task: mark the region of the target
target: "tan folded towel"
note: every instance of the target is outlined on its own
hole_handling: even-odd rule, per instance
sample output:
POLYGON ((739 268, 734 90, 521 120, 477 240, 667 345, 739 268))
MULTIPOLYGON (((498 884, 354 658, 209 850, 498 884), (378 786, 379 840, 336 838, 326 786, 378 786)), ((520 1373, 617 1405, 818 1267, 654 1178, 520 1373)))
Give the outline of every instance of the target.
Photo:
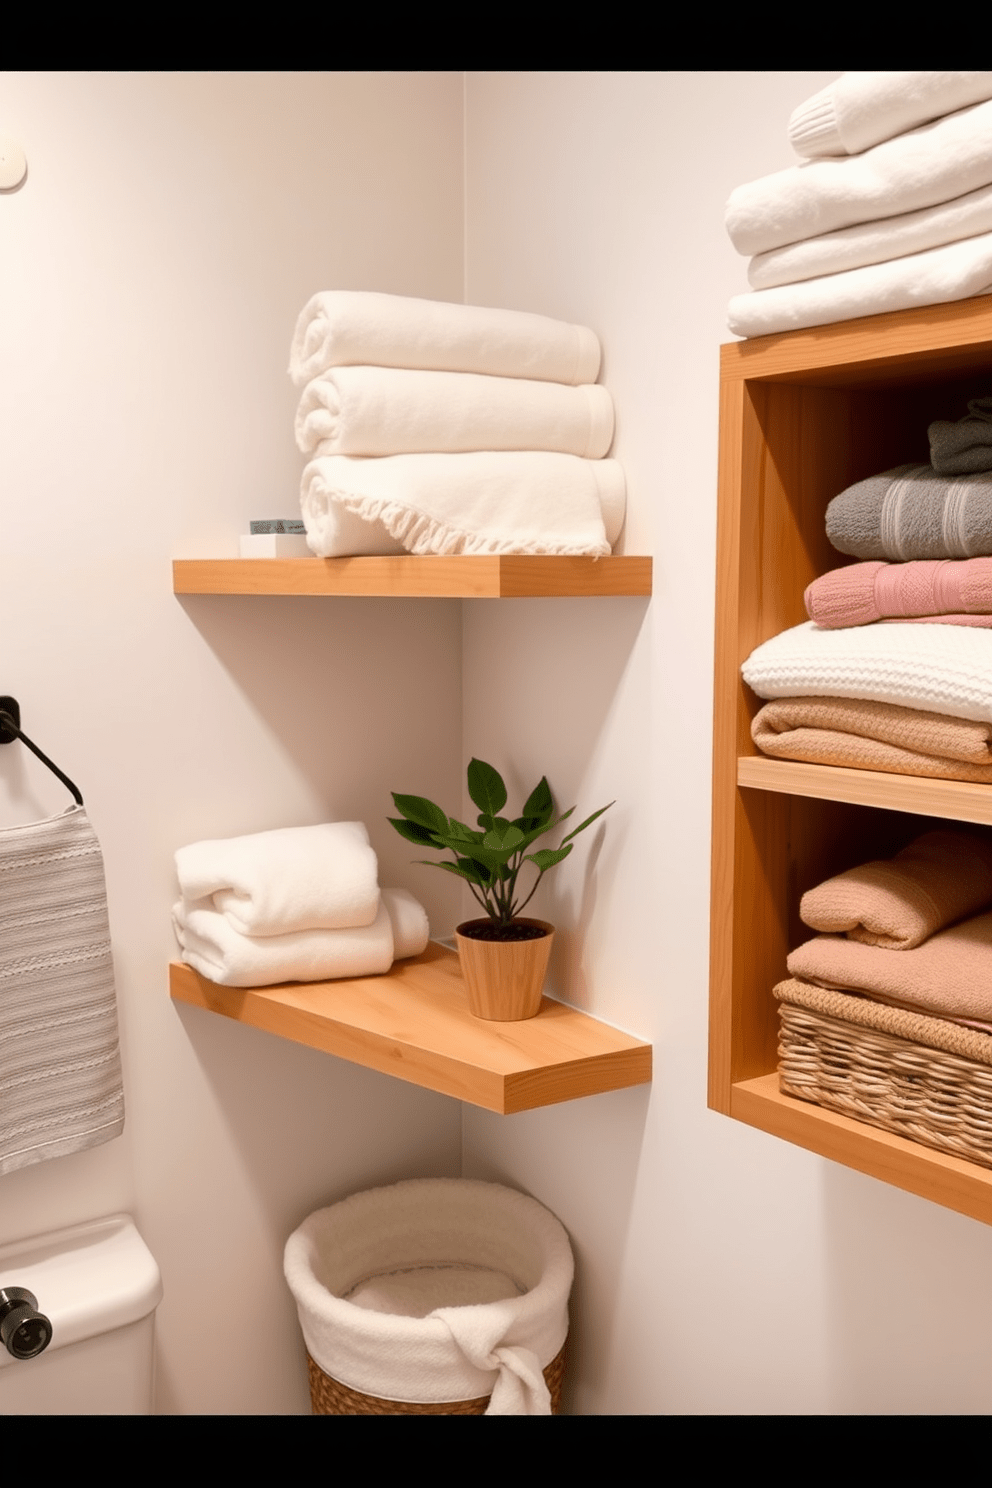
POLYGON ((789 975, 822 986, 857 991, 937 1016, 992 1021, 992 914, 986 913, 939 932, 921 945, 911 950, 889 950, 837 936, 819 936, 790 953, 787 962, 789 975))
POLYGON ((992 725, 870 700, 823 697, 777 699, 765 704, 752 721, 752 737, 759 750, 771 757, 885 772, 992 784, 992 725))
POLYGON ((848 938, 869 945, 902 951, 914 948, 944 928, 992 904, 992 842, 959 831, 939 830, 922 835, 891 859, 864 863, 825 881, 803 895, 799 908, 802 921, 816 931, 846 934, 848 938))

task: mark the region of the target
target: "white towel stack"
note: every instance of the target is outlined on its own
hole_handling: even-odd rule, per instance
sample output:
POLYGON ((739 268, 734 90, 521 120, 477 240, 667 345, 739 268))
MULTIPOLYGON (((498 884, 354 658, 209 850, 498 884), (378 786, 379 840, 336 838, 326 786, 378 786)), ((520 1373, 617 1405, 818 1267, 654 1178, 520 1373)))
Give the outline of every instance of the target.
POLYGON ((848 72, 793 111, 788 135, 803 163, 735 189, 727 204, 725 224, 736 249, 751 256, 748 275, 753 292, 731 298, 727 321, 733 333, 749 337, 992 293, 992 72, 848 72))
POLYGON ((312 297, 297 320, 289 372, 302 394, 294 425, 298 446, 310 459, 302 477, 301 504, 310 549, 320 557, 402 553, 528 553, 604 556, 618 537, 626 511, 623 469, 607 456, 614 430, 613 406, 607 389, 595 384, 600 362, 600 344, 590 329, 531 314, 364 292, 326 291, 312 297))
POLYGON ((377 860, 362 822, 345 822, 271 831, 238 838, 202 841, 178 850, 176 866, 182 897, 173 910, 173 923, 184 961, 215 983, 238 987, 383 974, 397 960, 424 951, 430 933, 424 909, 406 890, 379 889, 377 860))

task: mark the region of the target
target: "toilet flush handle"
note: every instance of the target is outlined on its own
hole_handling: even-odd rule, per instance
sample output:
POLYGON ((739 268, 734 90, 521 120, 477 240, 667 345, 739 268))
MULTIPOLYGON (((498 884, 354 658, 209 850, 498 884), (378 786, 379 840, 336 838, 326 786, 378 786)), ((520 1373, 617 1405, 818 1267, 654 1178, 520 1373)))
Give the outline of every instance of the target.
POLYGON ((37 1297, 24 1287, 0 1287, 0 1340, 6 1349, 15 1359, 22 1360, 33 1358, 46 1348, 52 1337, 53 1329, 49 1318, 37 1310, 37 1297))

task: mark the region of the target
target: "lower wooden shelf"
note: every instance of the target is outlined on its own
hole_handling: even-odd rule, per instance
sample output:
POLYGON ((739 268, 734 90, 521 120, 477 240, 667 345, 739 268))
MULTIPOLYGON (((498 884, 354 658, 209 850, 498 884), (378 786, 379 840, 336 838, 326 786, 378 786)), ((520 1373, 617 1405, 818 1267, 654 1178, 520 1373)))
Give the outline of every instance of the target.
POLYGON ((170 993, 173 998, 503 1115, 651 1082, 652 1047, 565 1004, 546 998, 536 1018, 497 1024, 471 1015, 456 953, 432 942, 423 955, 399 962, 384 976, 246 989, 220 987, 182 963, 170 963, 170 993))
POLYGON ((173 564, 173 592, 182 595, 229 595, 472 598, 649 596, 652 588, 652 559, 646 556, 618 555, 599 558, 522 555, 489 555, 467 556, 398 555, 382 557, 261 559, 176 559, 173 564))
POLYGON ((949 1155, 780 1092, 777 1072, 732 1085, 730 1113, 732 1117, 852 1168, 988 1224, 992 1222, 992 1170, 949 1155))
POLYGON ((740 756, 737 763, 737 782, 739 786, 823 800, 844 802, 955 820, 992 824, 992 790, 989 785, 919 776, 907 776, 818 764, 773 759, 763 756, 740 756))

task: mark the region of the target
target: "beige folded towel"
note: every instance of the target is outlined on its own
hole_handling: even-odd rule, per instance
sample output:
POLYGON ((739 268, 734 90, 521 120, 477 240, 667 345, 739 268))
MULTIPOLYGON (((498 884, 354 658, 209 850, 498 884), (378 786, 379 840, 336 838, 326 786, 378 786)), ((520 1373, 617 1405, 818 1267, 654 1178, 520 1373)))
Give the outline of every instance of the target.
POLYGON ((894 950, 911 950, 942 929, 992 904, 992 842, 959 831, 939 830, 922 835, 893 858, 862 864, 827 880, 803 895, 799 913, 805 924, 820 932, 845 933, 849 939, 894 950))
POLYGON ((992 914, 988 913, 945 929, 914 949, 902 951, 864 945, 841 936, 818 936, 789 954, 787 963, 789 975, 822 986, 858 991, 941 1017, 967 1018, 987 1022, 992 1021, 992 914))
POLYGON ((769 757, 882 772, 992 784, 992 725, 870 700, 825 697, 775 699, 760 709, 751 725, 752 738, 759 749, 769 757))

